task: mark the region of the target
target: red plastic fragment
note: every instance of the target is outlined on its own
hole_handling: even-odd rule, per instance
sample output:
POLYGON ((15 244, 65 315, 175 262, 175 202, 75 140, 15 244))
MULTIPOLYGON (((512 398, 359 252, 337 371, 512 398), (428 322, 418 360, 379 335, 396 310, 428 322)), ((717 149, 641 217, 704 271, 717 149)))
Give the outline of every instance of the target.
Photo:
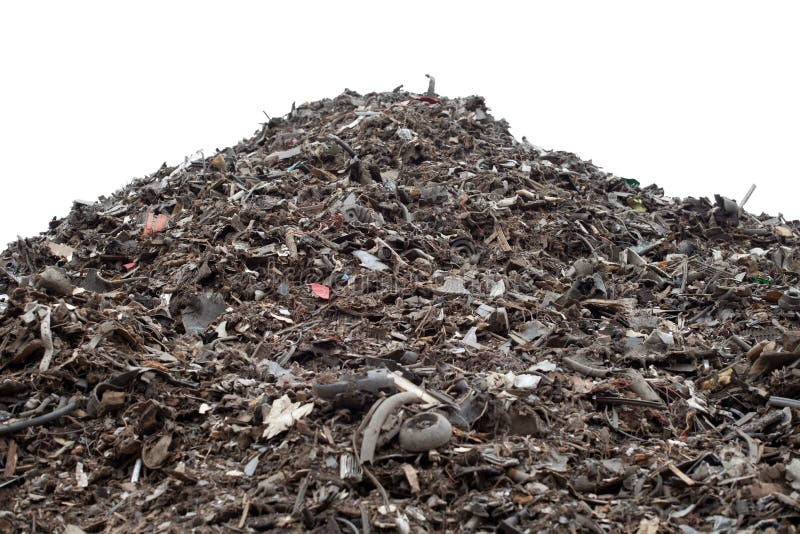
POLYGON ((311 283, 310 286, 312 292, 316 295, 322 299, 328 300, 330 297, 330 288, 322 284, 315 283, 311 283))

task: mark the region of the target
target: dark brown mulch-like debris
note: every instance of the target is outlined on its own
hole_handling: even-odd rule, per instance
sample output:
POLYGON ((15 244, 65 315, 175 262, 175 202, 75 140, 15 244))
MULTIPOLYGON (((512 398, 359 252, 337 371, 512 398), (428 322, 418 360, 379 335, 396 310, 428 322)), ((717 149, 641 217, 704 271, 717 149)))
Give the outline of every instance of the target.
POLYGON ((158 171, 95 203, 76 203, 68 217, 53 221, 47 234, 9 244, 0 261, 0 532, 62 531, 236 532, 669 532, 754 531, 793 532, 800 516, 800 314, 798 224, 778 217, 753 216, 731 199, 666 199, 661 189, 607 173, 569 153, 546 150, 515 140, 478 97, 452 99, 435 96, 432 78, 428 94, 345 92, 334 99, 300 105, 232 148, 158 171))

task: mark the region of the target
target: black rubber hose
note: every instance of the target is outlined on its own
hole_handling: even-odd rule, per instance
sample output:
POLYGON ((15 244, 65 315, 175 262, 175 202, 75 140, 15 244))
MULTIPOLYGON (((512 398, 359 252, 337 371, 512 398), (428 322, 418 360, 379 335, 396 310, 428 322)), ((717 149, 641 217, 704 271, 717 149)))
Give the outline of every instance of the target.
POLYGON ((46 424, 70 413, 78 408, 78 403, 73 401, 48 413, 31 419, 20 421, 4 425, 0 425, 0 436, 11 434, 29 427, 38 426, 46 424))

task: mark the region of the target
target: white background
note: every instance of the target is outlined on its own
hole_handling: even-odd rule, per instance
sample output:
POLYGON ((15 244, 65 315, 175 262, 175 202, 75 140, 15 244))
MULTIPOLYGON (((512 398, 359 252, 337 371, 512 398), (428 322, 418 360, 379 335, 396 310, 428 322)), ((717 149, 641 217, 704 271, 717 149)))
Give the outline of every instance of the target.
POLYGON ((50 217, 66 215, 73 199, 93 200, 155 170, 165 161, 175 165, 195 150, 227 147, 256 131, 266 112, 275 117, 288 112, 292 103, 337 96, 344 88, 365 92, 389 90, 402 83, 410 91, 426 90, 425 72, 436 76, 438 93, 448 96, 483 94, 495 117, 508 119, 517 138, 525 135, 535 145, 572 151, 619 175, 661 185, 672 196, 709 196, 717 192, 740 200, 752 182, 759 186, 746 208, 800 219, 797 155, 800 83, 797 57, 800 50, 800 14, 795 2, 500 2, 301 2, 278 2, 28 2, 4 3, 0 36, 0 186, 0 243, 45 230, 50 217))

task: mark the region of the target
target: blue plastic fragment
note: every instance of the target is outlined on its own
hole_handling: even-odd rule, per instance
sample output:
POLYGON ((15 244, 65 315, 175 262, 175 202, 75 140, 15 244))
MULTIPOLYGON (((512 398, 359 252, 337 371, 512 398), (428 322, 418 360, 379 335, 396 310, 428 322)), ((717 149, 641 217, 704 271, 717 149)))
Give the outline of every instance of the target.
POLYGON ((301 161, 296 162, 290 166, 287 170, 289 172, 294 170, 301 165, 305 163, 305 160, 301 161))

